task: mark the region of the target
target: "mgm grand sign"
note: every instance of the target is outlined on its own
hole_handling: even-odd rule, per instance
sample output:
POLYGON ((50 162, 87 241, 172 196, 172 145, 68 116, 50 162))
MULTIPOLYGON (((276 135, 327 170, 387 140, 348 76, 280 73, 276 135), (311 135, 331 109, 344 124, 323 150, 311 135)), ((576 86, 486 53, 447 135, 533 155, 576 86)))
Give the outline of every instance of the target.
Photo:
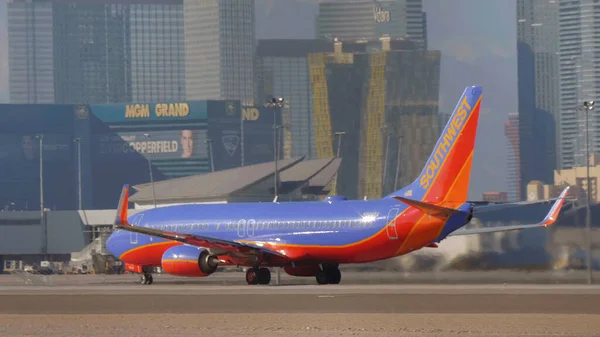
POLYGON ((126 105, 125 118, 147 118, 151 117, 151 112, 157 117, 184 117, 189 116, 190 110, 188 103, 172 103, 164 104, 155 104, 154 109, 150 109, 150 104, 138 104, 126 105))

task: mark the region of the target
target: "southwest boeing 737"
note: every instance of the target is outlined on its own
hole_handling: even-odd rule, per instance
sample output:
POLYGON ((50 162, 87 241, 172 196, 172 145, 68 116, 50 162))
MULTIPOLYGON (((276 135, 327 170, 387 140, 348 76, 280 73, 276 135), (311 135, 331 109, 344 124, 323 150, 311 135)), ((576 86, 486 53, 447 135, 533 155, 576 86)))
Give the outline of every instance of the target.
POLYGON ((439 242, 449 236, 505 231, 549 226, 555 222, 569 189, 563 190, 543 220, 535 224, 469 229, 460 229, 472 220, 475 203, 467 201, 467 196, 482 94, 482 87, 473 86, 466 88, 422 171, 412 184, 378 200, 346 200, 334 197, 314 202, 235 203, 228 204, 179 205, 149 209, 127 217, 129 188, 126 184, 122 190, 115 221, 115 231, 106 242, 107 249, 116 257, 125 263, 126 270, 141 274, 140 283, 152 284, 151 267, 161 267, 163 272, 179 276, 204 277, 213 274, 219 266, 247 266, 246 279, 248 284, 269 284, 271 279, 270 267, 282 267, 289 275, 315 277, 318 284, 339 284, 341 279, 339 264, 363 263, 392 258, 427 247, 435 248, 439 242))

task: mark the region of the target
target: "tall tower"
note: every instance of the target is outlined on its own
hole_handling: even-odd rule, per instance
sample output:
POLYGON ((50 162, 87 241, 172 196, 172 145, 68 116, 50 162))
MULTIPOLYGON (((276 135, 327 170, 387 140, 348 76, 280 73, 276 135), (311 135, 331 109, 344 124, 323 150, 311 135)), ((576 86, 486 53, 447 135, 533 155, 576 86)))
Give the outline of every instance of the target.
MULTIPOLYGON (((560 65, 560 103, 561 107, 560 126, 560 168, 567 168, 578 166, 584 166, 586 162, 585 153, 585 113, 582 109, 582 103, 586 100, 597 100, 600 96, 600 72, 596 66, 600 59, 597 54, 597 50, 600 46, 600 30, 596 26, 596 22, 600 21, 600 8, 596 0, 589 0, 567 1, 561 0, 559 17, 560 27, 559 41, 560 65)), ((596 109, 590 112, 589 121, 589 138, 590 154, 600 149, 600 140, 597 129, 600 124, 600 112, 596 109)))
POLYGON ((315 130, 312 110, 313 93, 311 89, 311 79, 309 65, 309 54, 313 53, 333 51, 333 44, 326 40, 287 40, 274 39, 270 40, 259 40, 257 50, 257 62, 258 104, 270 97, 284 97, 290 107, 285 111, 289 116, 289 121, 291 125, 291 156, 305 156, 309 158, 316 158, 315 141, 315 130))
POLYGON ((184 98, 185 88, 183 42, 183 5, 181 0, 8 0, 8 19, 10 103, 56 103, 60 104, 79 103, 120 103, 134 101, 176 100, 184 98))
POLYGON ((508 199, 511 201, 519 201, 521 197, 520 160, 519 153, 520 144, 519 143, 519 115, 516 113, 510 113, 507 122, 506 120, 504 130, 507 141, 507 173, 508 199))
POLYGON ((550 184, 553 179, 553 171, 556 167, 556 148, 557 144, 555 120, 560 116, 558 82, 559 76, 558 69, 558 43, 556 38, 559 30, 558 21, 558 1, 547 1, 517 0, 517 20, 518 84, 518 128, 521 187, 521 199, 525 199, 526 184, 533 180, 539 180, 550 184))
POLYGON ((205 99, 211 99, 220 100, 224 99, 241 100, 242 105, 254 106, 255 92, 254 61, 255 39, 254 0, 183 0, 184 5, 186 77, 186 95, 188 100, 205 99))
POLYGON ((352 2, 342 1, 327 1, 320 4, 317 22, 317 38, 336 38, 347 42, 355 40, 375 40, 385 35, 392 37, 410 37, 411 40, 420 41, 423 48, 427 47, 426 15, 422 10, 422 0, 384 0, 380 1, 370 0, 357 0, 352 2))

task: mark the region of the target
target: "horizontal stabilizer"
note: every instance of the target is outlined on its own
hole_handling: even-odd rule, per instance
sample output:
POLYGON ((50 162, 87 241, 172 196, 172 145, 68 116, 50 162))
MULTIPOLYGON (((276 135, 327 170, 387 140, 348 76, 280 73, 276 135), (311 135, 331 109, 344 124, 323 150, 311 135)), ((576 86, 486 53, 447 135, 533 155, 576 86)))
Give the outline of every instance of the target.
POLYGON ((431 204, 401 197, 397 196, 393 196, 393 198, 410 206, 417 208, 423 212, 432 216, 444 218, 448 218, 459 210, 444 207, 431 204))
POLYGON ((502 232, 507 231, 527 229, 529 228, 546 227, 554 224, 566 199, 569 188, 570 187, 566 187, 561 193, 545 217, 542 221, 536 224, 528 224, 518 225, 504 226, 459 230, 448 235, 448 236, 467 235, 487 233, 496 232, 502 232))

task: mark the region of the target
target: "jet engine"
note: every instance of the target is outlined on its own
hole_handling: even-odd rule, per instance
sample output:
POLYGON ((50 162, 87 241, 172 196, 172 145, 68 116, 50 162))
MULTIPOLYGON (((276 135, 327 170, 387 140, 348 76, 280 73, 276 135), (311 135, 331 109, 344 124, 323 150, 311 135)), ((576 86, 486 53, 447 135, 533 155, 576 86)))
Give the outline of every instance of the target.
POLYGON ((170 248, 164 252, 161 262, 163 271, 176 276, 189 276, 204 277, 209 275, 216 271, 219 263, 218 257, 210 254, 207 250, 200 247, 183 245, 170 248))

